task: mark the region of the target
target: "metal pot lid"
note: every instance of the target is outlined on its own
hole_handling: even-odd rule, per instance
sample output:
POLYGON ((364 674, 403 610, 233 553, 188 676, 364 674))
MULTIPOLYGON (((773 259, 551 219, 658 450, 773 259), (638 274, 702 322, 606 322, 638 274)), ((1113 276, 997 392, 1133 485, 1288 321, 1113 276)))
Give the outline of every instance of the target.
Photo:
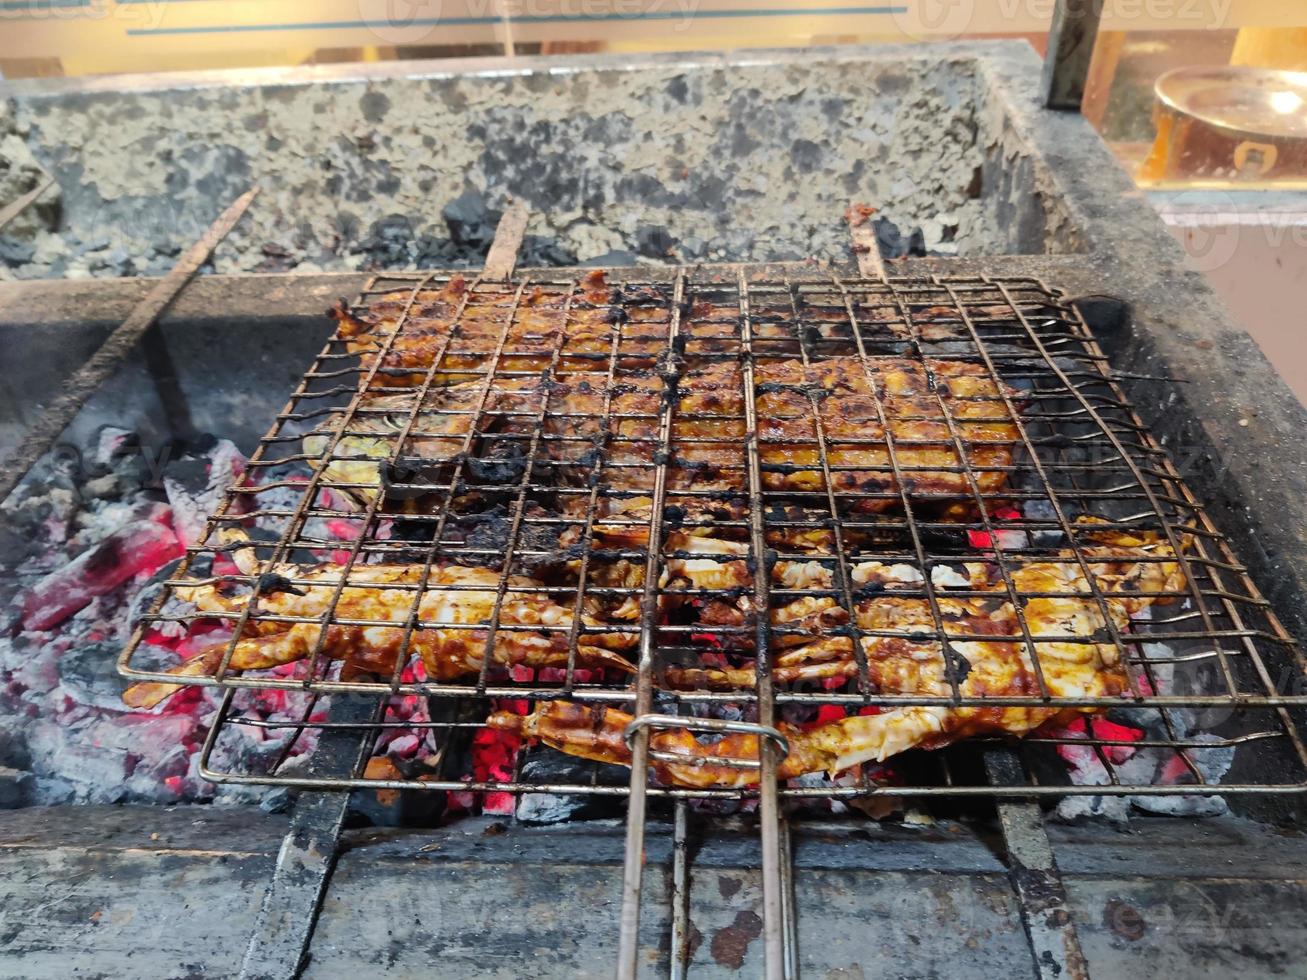
POLYGON ((1307 73, 1249 67, 1225 66, 1221 67, 1183 67, 1164 73, 1155 84, 1155 93, 1161 102, 1178 112, 1224 129, 1270 137, 1307 138, 1307 73))

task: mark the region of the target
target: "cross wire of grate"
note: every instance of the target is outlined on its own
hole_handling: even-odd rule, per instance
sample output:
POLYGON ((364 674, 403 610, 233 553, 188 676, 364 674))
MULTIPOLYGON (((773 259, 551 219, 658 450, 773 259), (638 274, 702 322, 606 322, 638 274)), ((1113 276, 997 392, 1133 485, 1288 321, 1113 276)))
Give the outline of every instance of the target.
MULTIPOLYGON (((437 275, 377 277, 347 311, 208 527, 123 653, 122 672, 140 682, 215 685, 230 689, 205 753, 207 767, 224 725, 242 724, 293 734, 333 727, 320 717, 257 718, 251 699, 260 691, 443 697, 459 702, 554 698, 706 719, 734 705, 800 722, 815 710, 1024 709, 1056 714, 1094 707, 1144 719, 1134 746, 1174 749, 1188 783, 1206 784, 1203 754, 1274 740, 1301 769, 1307 754, 1285 706, 1303 702, 1283 681, 1302 672, 1302 657, 1167 456, 1145 429, 1077 311, 1036 280, 983 278, 791 281, 742 273, 726 278, 531 277, 505 285, 437 275), (967 650, 996 636, 978 616, 956 614, 967 602, 1008 609, 1004 637, 1027 666, 1024 687, 987 692, 968 682, 967 650), (877 664, 883 649, 905 641, 941 651, 937 685, 897 690, 877 664), (1118 690, 1083 692, 1049 681, 1054 659, 1115 655, 1123 666, 1118 690), (1038 605, 1062 602, 1095 627, 1046 630, 1030 622, 1038 605), (1228 733, 1198 738, 1184 712, 1226 709, 1228 733), (183 676, 163 669, 164 647, 199 654, 183 676), (894 606, 909 609, 906 626, 878 615, 894 606), (785 618, 807 602, 822 614, 785 618)), ((1128 747, 1091 729, 1026 739, 1028 750, 1091 750, 1111 791, 1141 791, 1117 772, 1128 747)), ((855 786, 781 789, 790 796, 921 793, 920 785, 873 786, 863 777, 855 786)), ((994 792, 956 779, 943 753, 929 785, 955 792, 994 792)), ((469 786, 462 775, 395 781, 395 786, 469 786)), ((651 787, 650 793, 692 796, 741 791, 651 787)), ((480 725, 475 721, 429 723, 430 732, 480 725)), ((570 791, 621 792, 593 781, 570 791)), ((501 779, 485 787, 531 788, 501 779)))

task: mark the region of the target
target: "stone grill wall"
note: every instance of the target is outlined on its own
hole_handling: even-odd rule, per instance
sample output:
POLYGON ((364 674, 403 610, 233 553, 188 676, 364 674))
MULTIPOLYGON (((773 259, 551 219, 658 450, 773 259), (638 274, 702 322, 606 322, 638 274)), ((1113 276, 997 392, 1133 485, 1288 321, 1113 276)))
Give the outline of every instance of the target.
POLYGON ((150 89, 107 84, 91 91, 33 89, 12 98, 9 112, 32 152, 63 186, 59 229, 34 231, 5 249, 0 275, 33 276, 125 275, 162 272, 225 204, 256 181, 264 195, 218 256, 218 272, 444 266, 477 262, 509 193, 522 195, 535 211, 523 257, 527 264, 849 258, 842 212, 852 198, 872 203, 904 228, 922 226, 930 249, 967 254, 1014 251, 981 199, 984 154, 978 145, 974 59, 905 52, 874 58, 855 52, 720 59, 649 59, 637 66, 608 60, 577 68, 532 58, 529 70, 150 89))

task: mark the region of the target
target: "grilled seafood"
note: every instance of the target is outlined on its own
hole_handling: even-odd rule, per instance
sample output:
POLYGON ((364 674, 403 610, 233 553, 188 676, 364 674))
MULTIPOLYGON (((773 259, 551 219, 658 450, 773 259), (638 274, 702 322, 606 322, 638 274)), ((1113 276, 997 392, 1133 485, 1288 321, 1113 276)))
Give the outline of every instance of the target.
POLYGON ((363 313, 352 312, 342 300, 330 311, 348 351, 361 356, 366 368, 379 356, 378 373, 392 384, 421 385, 431 368, 436 385, 470 379, 494 361, 500 371, 539 371, 549 367, 557 352, 560 369, 583 371, 604 367, 616 340, 621 340, 621 362, 632 366, 649 365, 666 344, 668 321, 666 309, 608 305, 613 295, 599 270, 584 277, 579 297, 538 288, 520 298, 516 290, 488 284, 473 292, 467 280, 457 275, 441 288, 396 292, 378 298, 363 313))
MULTIPOLYGON (((372 457, 399 452, 405 459, 443 461, 460 452, 471 421, 481 411, 475 458, 482 462, 526 443, 539 430, 542 456, 555 463, 554 478, 563 485, 584 486, 596 471, 605 489, 620 492, 612 507, 629 520, 638 516, 641 495, 651 493, 659 455, 657 433, 663 400, 671 393, 676 400, 667 473, 669 490, 714 494, 690 498, 691 517, 733 510, 729 500, 748 488, 742 448, 745 432, 743 382, 738 365, 729 361, 684 371, 670 389, 653 370, 626 373, 610 393, 594 375, 562 374, 549 383, 514 377, 460 383, 428 391, 405 448, 394 445, 410 408, 395 393, 365 395, 362 432, 355 423, 328 465, 363 455, 366 466, 351 483, 368 483, 372 457), (372 430, 391 428, 391 438, 372 430)), ((897 508, 901 490, 913 494, 921 504, 946 506, 973 493, 965 468, 970 468, 980 493, 993 494, 1005 485, 1018 432, 999 387, 980 366, 962 362, 839 358, 807 365, 791 360, 759 364, 755 376, 762 483, 769 491, 824 492, 829 471, 833 491, 859 495, 857 511, 870 514, 897 508), (816 414, 806 392, 822 391, 816 414), (954 433, 967 457, 960 458, 954 433)))
MULTIPOLYGON (((1078 534, 1086 541, 1080 551, 1104 599, 1101 606, 1094 597, 1073 551, 1067 550, 1012 568, 1006 581, 993 561, 960 562, 961 571, 939 564, 932 569, 932 583, 941 615, 938 626, 923 586, 923 576, 915 567, 868 561, 855 563, 850 570, 857 597, 853 607, 858 630, 875 634, 861 638, 872 684, 886 693, 932 693, 881 675, 882 663, 902 657, 902 635, 1005 635, 1024 641, 1023 621, 1034 643, 1042 667, 1045 659, 1081 661, 1090 645, 1086 639, 1126 631, 1130 618, 1154 603, 1170 603, 1185 583, 1172 548, 1153 532, 1091 531, 1097 520, 1082 517, 1078 534), (1007 580, 1020 603, 1020 614, 1011 600, 1007 580)), ((772 678, 788 683, 854 676, 858 671, 851 638, 837 635, 848 622, 848 613, 834 596, 806 596, 770 612, 775 653, 772 678)), ((733 668, 668 668, 665 677, 671 685, 683 688, 747 689, 753 686, 755 669, 748 666, 733 668)), ((828 569, 815 562, 778 562, 772 574, 777 588, 830 588, 828 569)), ((942 661, 937 641, 931 640, 924 649, 912 648, 913 661, 942 661)), ((1115 645, 1107 642, 1095 644, 1106 664, 1115 659, 1115 645)), ((940 694, 948 694, 946 672, 935 679, 940 694)), ((953 640, 949 647, 956 654, 967 645, 953 640)))
MULTIPOLYGON (((1012 395, 988 377, 983 367, 961 361, 835 358, 806 365, 794 360, 758 363, 754 372, 762 485, 770 491, 813 492, 827 489, 819 442, 823 441, 833 491, 858 495, 861 512, 884 511, 898 507, 900 489, 915 495, 923 504, 971 494, 963 463, 969 464, 981 493, 993 493, 1003 487, 1019 433, 1002 397, 1012 395), (953 432, 964 447, 968 460, 959 459, 953 432), (808 392, 818 393, 818 408, 815 414, 808 392)), ((742 447, 746 433, 743 376, 734 360, 686 369, 670 387, 656 371, 623 373, 605 415, 603 387, 562 374, 552 385, 545 431, 554 437, 547 450, 571 481, 585 480, 596 467, 595 448, 602 446, 601 481, 612 490, 649 493, 653 488, 659 419, 664 398, 675 397, 668 465, 668 489, 709 491, 728 498, 749 486, 742 447)), ((703 510, 722 509, 722 500, 706 499, 703 510)))
MULTIPOLYGON (((919 591, 922 577, 912 568, 864 561, 853 569, 855 582, 883 590, 857 602, 858 629, 874 633, 860 639, 873 688, 881 695, 950 698, 954 684, 967 705, 907 706, 840 720, 806 731, 780 725, 792 749, 778 770, 783 778, 817 770, 833 772, 870 760, 880 761, 913 747, 936 748, 979 734, 1025 734, 1040 726, 1094 708, 976 705, 977 699, 996 698, 1111 698, 1126 693, 1130 680, 1110 631, 1127 631, 1131 615, 1178 592, 1185 582, 1173 550, 1154 535, 1105 531, 1086 534, 1097 542, 1082 549, 1103 601, 1092 595, 1089 581, 1070 551, 1011 570, 1010 581, 1021 602, 1019 614, 994 563, 965 562, 966 575, 941 575, 937 586, 961 586, 960 594, 937 597, 942 637, 927 599, 894 593, 919 591)), ((602 761, 630 764, 621 733, 630 718, 610 708, 587 708, 564 702, 543 702, 527 717, 496 711, 489 724, 541 740, 562 751, 602 761)), ((676 785, 699 787, 749 785, 756 778, 752 771, 702 762, 707 755, 758 759, 757 738, 733 734, 710 746, 681 730, 652 735, 654 749, 685 756, 685 763, 655 763, 657 777, 676 785)), ((850 637, 828 633, 847 618, 841 609, 816 596, 806 615, 826 615, 826 635, 794 648, 779 642, 772 675, 781 682, 853 676, 857 671, 850 637)), ((667 671, 671 683, 745 689, 753 687, 753 667, 667 671)), ((773 629, 787 625, 773 609, 773 629)), ((822 632, 807 625, 796 635, 822 632)))
MULTIPOLYGON (((441 288, 386 294, 359 315, 340 305, 334 312, 345 347, 375 369, 364 399, 401 399, 404 386, 429 385, 409 447, 395 447, 373 429, 384 426, 390 401, 379 403, 378 419, 346 434, 337 456, 366 458, 349 482, 366 485, 373 466, 367 460, 389 449, 414 460, 441 462, 457 454, 474 418, 478 427, 471 455, 478 459, 522 448, 527 438, 540 437, 539 457, 554 462, 553 478, 562 485, 586 486, 593 473, 620 501, 652 491, 661 414, 669 398, 675 401, 667 466, 669 489, 741 494, 746 488, 744 375, 735 357, 738 311, 702 302, 688 304, 680 318, 682 344, 668 345, 671 316, 665 296, 623 295, 616 307, 601 273, 587 275, 577 296, 538 289, 526 297, 504 287, 479 286, 471 303, 468 282, 457 277, 441 288)), ((945 510, 973 494, 968 466, 981 494, 1002 489, 1019 433, 1007 404, 1016 396, 981 365, 955 359, 851 356, 847 353, 808 361, 759 356, 753 370, 763 485, 768 491, 823 492, 858 494, 861 514, 894 510, 903 491, 945 510)), ((778 342, 794 325, 759 319, 759 335, 778 342)), ((687 503, 693 517, 722 508, 720 500, 687 503)), ((803 346, 792 337, 790 347, 770 348, 791 357, 803 346)))
MULTIPOLYGON (((565 666, 569 657, 567 627, 573 622, 573 611, 534 591, 541 583, 523 576, 510 576, 498 618, 500 625, 487 652, 488 626, 495 610, 500 574, 485 568, 433 564, 416 610, 417 627, 410 635, 408 653, 420 658, 430 679, 444 681, 479 673, 487 655, 497 665, 565 666)), ((355 565, 335 606, 333 620, 366 620, 397 625, 329 625, 324 631, 322 656, 343 661, 346 673, 392 673, 413 611, 414 590, 423 576, 421 564, 355 565)), ((341 566, 330 563, 307 568, 291 565, 262 570, 247 549, 235 553, 247 575, 262 574, 266 583, 258 602, 260 615, 319 619, 330 609, 342 576, 341 566)), ((248 620, 245 633, 236 641, 229 668, 236 671, 268 668, 309 658, 324 630, 320 622, 282 622, 254 616, 248 620)), ((615 651, 630 648, 638 639, 634 632, 584 633, 576 651, 579 666, 610 667, 627 674, 634 670, 629 661, 615 651)), ((216 583, 176 589, 176 595, 204 612, 240 613, 249 602, 248 596, 225 596, 216 583)), ((183 678, 215 674, 230 641, 223 639, 169 671, 183 678)), ((176 691, 180 685, 145 681, 129 688, 122 699, 131 707, 152 707, 176 691)), ((605 625, 586 612, 581 623, 593 627, 605 625)))

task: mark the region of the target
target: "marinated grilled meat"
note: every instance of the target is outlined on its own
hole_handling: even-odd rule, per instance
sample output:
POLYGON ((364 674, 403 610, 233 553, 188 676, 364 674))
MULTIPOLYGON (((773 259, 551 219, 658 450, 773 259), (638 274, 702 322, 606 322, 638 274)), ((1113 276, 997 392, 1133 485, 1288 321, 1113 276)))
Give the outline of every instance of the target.
MULTIPOLYGON (((494 665, 565 666, 568 661, 568 635, 574 612, 537 591, 541 583, 525 576, 511 576, 498 611, 499 626, 487 651, 501 574, 488 569, 453 565, 432 565, 415 612, 414 596, 423 574, 422 564, 355 565, 336 600, 343 569, 332 563, 307 568, 289 565, 262 570, 250 552, 236 552, 246 575, 260 575, 270 584, 262 590, 256 612, 237 641, 228 667, 233 670, 264 669, 309 658, 321 637, 323 657, 344 662, 343 674, 392 673, 403 650, 409 619, 418 624, 408 637, 407 655, 419 657, 430 679, 443 682, 479 673, 487 656, 494 665), (335 601, 331 624, 324 629, 320 621, 335 601), (362 620, 384 625, 343 625, 341 621, 362 620), (308 622, 286 622, 266 617, 291 617, 312 620, 308 622)), ((596 632, 582 634, 577 650, 577 665, 630 673, 635 668, 615 650, 630 649, 638 640, 636 632, 596 632)), ((248 606, 249 595, 227 596, 216 583, 176 589, 177 598, 193 603, 201 612, 238 614, 248 606)), ((211 676, 217 669, 230 642, 224 639, 169 671, 181 677, 211 676)), ((179 689, 179 685, 145 681, 129 688, 122 699, 132 707, 152 707, 179 689)), ((606 625, 588 612, 581 613, 582 626, 596 628, 606 625)))
MULTIPOLYGON (((466 468, 488 459, 518 458, 516 469, 491 466, 489 475, 520 477, 526 442, 538 441, 538 457, 557 465, 541 479, 586 486, 593 474, 616 501, 652 491, 655 463, 666 462, 669 490, 743 494, 748 486, 743 447, 746 432, 744 378, 736 356, 740 341, 739 311, 699 300, 673 312, 669 298, 648 287, 610 288, 598 271, 586 277, 577 291, 539 288, 529 293, 454 278, 441 288, 386 294, 360 313, 337 307, 338 337, 375 372, 367 382, 364 407, 334 457, 373 457, 389 449, 420 475, 423 460, 439 462, 458 454, 473 418, 478 422, 466 468), (403 427, 418 391, 425 382, 429 388, 406 446, 400 447, 376 429, 403 427), (669 452, 660 456, 659 420, 669 398, 674 404, 669 452), (680 340, 667 343, 674 316, 680 340)), ((763 485, 767 490, 818 494, 828 489, 861 497, 856 508, 863 514, 894 510, 904 492, 941 510, 1003 488, 1019 432, 1009 406, 1017 394, 992 378, 984 366, 962 360, 862 355, 848 342, 823 350, 848 311, 817 306, 801 311, 811 337, 797 334, 796 311, 755 314, 759 344, 753 371, 763 485)), ((869 329, 890 330, 890 325, 868 310, 869 329)), ((686 504, 696 512, 714 509, 714 501, 686 504)))
POLYGON ((419 401, 420 389, 371 389, 363 393, 351 416, 329 419, 303 439, 304 450, 331 486, 347 499, 365 506, 379 490, 408 513, 429 513, 445 496, 442 490, 453 478, 455 461, 466 456, 464 477, 484 482, 511 484, 521 477, 522 460, 496 459, 496 447, 522 447, 521 442, 481 443, 482 436, 495 432, 516 411, 535 413, 543 392, 534 379, 504 378, 488 393, 482 381, 467 381, 429 388, 419 401))
MULTIPOLYGON (((889 696, 953 697, 953 684, 962 698, 1084 698, 1112 698, 1129 690, 1128 673, 1110 633, 1128 631, 1130 618, 1153 603, 1171 601, 1185 585, 1174 551, 1154 535, 1123 535, 1104 530, 1083 553, 1104 600, 1100 603, 1073 553, 1067 551, 1013 570, 1009 578, 1021 604, 1019 613, 995 564, 967 562, 965 579, 941 577, 940 586, 957 585, 959 594, 938 596, 939 626, 927 599, 894 593, 920 591, 921 579, 912 568, 869 562, 854 567, 855 581, 884 589, 856 604, 857 626, 874 634, 860 639, 874 691, 889 696)), ((991 705, 893 707, 878 714, 849 717, 808 730, 781 725, 792 749, 778 769, 782 778, 818 771, 835 772, 866 761, 882 761, 911 747, 937 748, 968 737, 997 734, 1023 735, 1046 723, 1096 709, 991 705)), ((500 710, 489 718, 492 726, 542 740, 560 751, 602 761, 629 765, 630 755, 620 734, 631 718, 613 709, 543 701, 527 717, 500 710)), ((654 750, 684 756, 686 762, 655 762, 655 775, 665 783, 690 787, 747 786, 756 781, 755 771, 705 762, 709 756, 758 759, 758 742, 755 736, 735 734, 708 745, 684 731, 665 731, 651 737, 654 750)), ((798 635, 815 634, 814 641, 793 647, 778 644, 773 676, 783 681, 852 676, 857 670, 848 636, 821 634, 823 625, 841 624, 841 611, 817 599, 798 635)), ((671 682, 743 689, 753 687, 754 668, 668 671, 671 682)), ((772 611, 773 628, 785 628, 785 618, 772 611)))
MULTIPOLYGON (((481 427, 469 468, 520 455, 534 438, 540 456, 554 466, 537 465, 535 478, 577 487, 596 477, 610 496, 605 499, 612 510, 640 509, 639 496, 652 492, 657 462, 666 462, 669 491, 696 491, 686 504, 693 517, 723 509, 722 497, 746 493, 749 481, 743 449, 747 427, 741 369, 733 360, 684 371, 672 388, 653 370, 627 373, 613 389, 591 374, 563 374, 550 384, 514 377, 461 383, 427 393, 406 446, 395 445, 412 408, 397 401, 398 395, 376 396, 377 411, 364 399, 363 426, 394 429, 393 437, 352 426, 330 458, 338 473, 345 462, 363 457, 348 483, 365 484, 381 452, 398 453, 410 469, 452 458, 460 451, 472 419, 479 416, 481 427), (663 459, 658 436, 663 401, 675 398, 669 452, 663 459)), ((959 361, 840 358, 808 364, 790 360, 759 364, 754 372, 762 484, 769 492, 825 493, 828 479, 834 492, 859 496, 851 509, 870 514, 895 509, 906 491, 922 506, 946 506, 1003 489, 1019 432, 1007 406, 1012 394, 989 377, 982 366, 959 361), (809 392, 819 393, 815 413, 809 392)), ((584 513, 588 498, 572 494, 564 504, 564 511, 584 513)), ((505 485, 518 482, 520 471, 498 473, 505 485)), ((352 491, 366 497, 367 487, 358 485, 352 491)))
MULTIPOLYGON (((245 575, 266 583, 230 655, 230 670, 258 670, 321 655, 342 662, 341 676, 394 672, 401 656, 416 656, 432 680, 449 681, 495 666, 567 664, 570 632, 578 631, 576 665, 633 674, 656 473, 666 476, 657 621, 697 624, 720 640, 714 666, 667 667, 661 679, 670 687, 749 691, 757 681, 751 625, 764 615, 772 630, 771 669, 777 683, 842 681, 865 672, 875 694, 938 699, 1116 697, 1130 685, 1114 634, 1129 630, 1131 617, 1185 585, 1174 552, 1155 535, 1077 528, 1089 574, 1071 550, 1036 559, 1009 556, 1006 577, 990 559, 931 569, 932 598, 918 569, 858 559, 882 540, 901 542, 893 513, 906 497, 937 520, 967 520, 980 493, 993 501, 1004 491, 1019 439, 1020 395, 948 342, 928 349, 957 356, 907 357, 915 341, 946 341, 971 329, 947 307, 902 312, 883 304, 752 306, 754 432, 748 431, 740 310, 698 300, 676 307, 660 287, 612 287, 596 272, 579 287, 525 289, 463 281, 384 296, 361 312, 337 307, 338 338, 363 366, 363 382, 350 418, 334 418, 303 441, 329 486, 363 505, 385 494, 388 517, 472 502, 500 507, 521 489, 523 506, 557 515, 557 553, 504 580, 495 568, 446 564, 356 564, 345 583, 340 565, 261 567, 248 549, 234 553, 245 575), (767 509, 766 543, 788 555, 766 565, 774 594, 771 609, 754 609, 755 562, 746 539, 750 480, 746 447, 754 436, 767 509), (860 525, 841 532, 856 599, 841 602, 828 494, 860 525), (670 439, 662 445, 661 420, 670 405, 670 439), (579 608, 566 596, 585 579, 579 608)), ((781 725, 792 749, 780 766, 781 777, 828 771, 989 733, 1021 734, 1080 709, 969 704, 898 707, 805 729, 781 725)), ((631 718, 611 708, 552 700, 525 716, 496 711, 488 723, 586 758, 629 765, 623 730, 631 718)), ((710 744, 678 729, 653 735, 654 748, 682 759, 653 765, 660 781, 689 787, 748 786, 757 772, 709 761, 712 756, 758 759, 758 739, 735 733, 710 744)), ((240 614, 252 598, 205 582, 174 592, 202 612, 240 614)), ((175 668, 178 678, 213 675, 230 645, 224 640, 175 668)), ((128 689, 127 704, 153 706, 178 686, 147 682, 128 689)), ((489 539, 450 522, 468 541, 489 539)))
POLYGON ((347 350, 362 357, 365 370, 377 366, 377 379, 387 385, 420 385, 434 366, 433 381, 437 384, 472 379, 494 367, 499 372, 538 372, 550 367, 557 356, 559 370, 604 370, 615 342, 620 342, 620 361, 629 366, 649 365, 666 345, 669 319, 663 306, 640 306, 640 296, 628 297, 634 304, 610 305, 613 295, 600 271, 585 277, 579 295, 537 288, 523 296, 513 289, 488 284, 474 290, 464 277, 454 277, 441 288, 390 293, 371 303, 365 311, 353 312, 342 301, 331 311, 347 350))

